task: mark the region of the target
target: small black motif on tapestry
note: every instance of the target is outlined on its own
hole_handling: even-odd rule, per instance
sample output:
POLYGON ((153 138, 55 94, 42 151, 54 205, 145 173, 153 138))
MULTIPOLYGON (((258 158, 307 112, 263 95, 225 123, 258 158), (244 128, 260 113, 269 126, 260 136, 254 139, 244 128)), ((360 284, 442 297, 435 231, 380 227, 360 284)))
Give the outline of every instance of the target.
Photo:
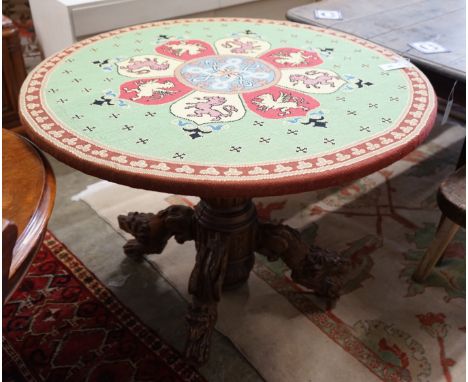
POLYGON ((373 85, 373 83, 366 81, 365 83, 364 80, 360 79, 358 79, 358 82, 357 80, 356 84, 358 87, 359 88, 363 88, 365 86, 369 86, 373 85))
POLYGON ((326 144, 330 144, 335 145, 335 139, 332 139, 324 138, 324 143, 326 144))
POLYGON ((296 153, 300 153, 299 152, 303 153, 307 153, 307 149, 308 148, 304 147, 297 146, 296 149, 296 153))
POLYGON ((123 128, 122 126, 122 130, 125 130, 130 131, 135 127, 132 125, 125 124, 123 128))
POLYGON ((95 130, 97 128, 94 126, 86 126, 83 130, 83 131, 87 131, 91 132, 95 130))
POLYGON ((231 152, 240 152, 242 148, 241 146, 231 146, 230 149, 231 152))
POLYGON ((262 121, 254 121, 253 126, 263 126, 264 124, 264 122, 262 121))
POLYGON ((91 105, 94 105, 103 106, 104 104, 109 105, 114 105, 112 102, 111 104, 112 98, 108 98, 104 96, 102 96, 98 99, 95 99, 91 105))
POLYGON ((202 131, 202 130, 198 128, 192 129, 183 128, 184 131, 188 132, 190 137, 193 139, 199 138, 203 136, 204 134, 208 134, 212 132, 210 131, 202 131))
POLYGON ((298 130, 288 129, 287 134, 289 135, 291 134, 296 135, 298 134, 298 130))
POLYGON ((327 127, 328 122, 326 121, 325 120, 324 116, 319 117, 321 118, 308 118, 310 119, 306 122, 301 122, 301 124, 306 125, 311 125, 314 127, 328 128, 327 127))
POLYGON ((186 154, 184 153, 180 153, 176 152, 173 156, 173 159, 184 159, 184 158, 186 154))
POLYGON ((99 66, 100 67, 104 66, 105 65, 109 64, 109 59, 104 59, 106 60, 98 60, 91 62, 94 64, 99 66))
POLYGON ((111 118, 118 119, 120 115, 119 113, 113 113, 109 115, 108 118, 111 118))
POLYGON ((85 116, 76 114, 71 118, 74 119, 78 119, 79 120, 83 118, 85 116))
POLYGON ((266 144, 270 143, 271 138, 268 138, 262 137, 259 139, 259 143, 268 143, 266 144))
POLYGON ((137 142, 135 143, 139 144, 137 143, 147 144, 149 140, 150 139, 147 139, 139 138, 137 142))
POLYGON ((320 51, 324 53, 330 53, 334 51, 334 48, 319 48, 320 51))

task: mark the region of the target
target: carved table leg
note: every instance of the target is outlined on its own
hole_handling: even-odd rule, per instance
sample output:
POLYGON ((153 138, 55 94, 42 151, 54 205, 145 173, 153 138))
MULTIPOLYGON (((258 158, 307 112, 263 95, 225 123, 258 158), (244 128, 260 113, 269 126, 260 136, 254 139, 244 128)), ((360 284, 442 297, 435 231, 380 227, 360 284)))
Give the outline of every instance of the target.
POLYGON ((217 319, 217 306, 223 289, 235 288, 247 280, 254 263, 254 250, 266 256, 272 261, 281 258, 292 271, 293 281, 312 289, 316 294, 336 299, 341 286, 338 277, 346 263, 334 253, 307 244, 301 238, 299 232, 287 226, 258 222, 255 207, 250 199, 233 198, 229 199, 217 199, 202 199, 194 209, 184 206, 171 206, 155 215, 135 212, 118 218, 120 227, 134 236, 124 247, 125 253, 134 259, 141 260, 145 254, 161 253, 170 237, 174 236, 180 244, 188 240, 195 240, 197 252, 195 266, 190 277, 189 292, 193 298, 187 317, 189 331, 186 347, 186 357, 191 362, 200 366, 208 360, 211 336, 217 319))
POLYGON ((339 276, 342 273, 347 262, 341 258, 336 253, 313 246, 309 245, 301 239, 299 232, 288 226, 287 225, 263 223, 259 225, 256 251, 261 254, 265 255, 271 262, 281 258, 292 271, 291 276, 294 281, 312 290, 318 295, 333 299, 338 298, 341 287, 339 276))
POLYGON ((127 215, 119 215, 118 220, 120 228, 136 237, 128 241, 124 246, 124 251, 127 256, 141 262, 144 254, 161 254, 171 236, 174 236, 177 242, 182 243, 189 240, 193 240, 194 236, 194 210, 186 206, 176 205, 167 208, 157 213, 158 214, 132 212, 127 215))
POLYGON ((222 286, 232 287, 241 284, 246 281, 254 263, 254 254, 253 254, 256 220, 255 208, 251 201, 240 199, 211 199, 202 201, 195 207, 196 221, 196 236, 195 240, 197 249, 196 263, 189 282, 189 293, 193 295, 193 302, 190 307, 187 317, 189 332, 186 347, 186 359, 195 364, 201 364, 207 361, 209 354, 211 336, 217 317, 217 305, 220 299, 222 286))

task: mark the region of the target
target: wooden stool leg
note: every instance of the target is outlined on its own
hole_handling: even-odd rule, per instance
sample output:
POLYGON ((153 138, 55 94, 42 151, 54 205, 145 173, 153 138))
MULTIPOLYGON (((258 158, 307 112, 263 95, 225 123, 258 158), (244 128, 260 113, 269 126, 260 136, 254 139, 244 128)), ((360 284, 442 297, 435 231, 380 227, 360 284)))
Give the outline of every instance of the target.
POLYGON ((417 269, 413 275, 413 279, 417 282, 423 282, 431 272, 434 266, 442 256, 446 248, 453 238, 459 229, 459 225, 458 225, 447 218, 443 217, 440 222, 438 230, 434 239, 423 258, 419 264, 417 269))

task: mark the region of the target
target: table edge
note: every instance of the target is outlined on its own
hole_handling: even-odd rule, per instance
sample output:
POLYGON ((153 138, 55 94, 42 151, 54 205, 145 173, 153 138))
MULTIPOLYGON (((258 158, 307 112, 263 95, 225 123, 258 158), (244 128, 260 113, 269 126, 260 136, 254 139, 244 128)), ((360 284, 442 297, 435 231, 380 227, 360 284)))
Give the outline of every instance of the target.
MULTIPOLYGON (((23 107, 20 108, 20 118, 30 138, 40 147, 59 160, 87 174, 132 187, 188 195, 194 195, 211 197, 216 196, 224 196, 228 197, 239 196, 251 197, 258 196, 269 196, 304 192, 335 185, 365 176, 394 162, 409 153, 423 141, 433 126, 436 117, 437 107, 437 100, 434 96, 433 109, 427 117, 425 126, 421 128, 418 135, 412 137, 402 146, 390 149, 363 161, 344 166, 330 174, 326 172, 319 172, 308 174, 296 174, 279 178, 236 180, 224 179, 216 180, 204 179, 172 178, 153 174, 137 173, 119 168, 115 168, 108 164, 98 164, 90 160, 68 155, 43 137, 32 128, 23 113, 23 107)), ((194 19, 179 19, 178 22, 191 22, 208 20, 213 21, 237 21, 244 22, 261 20, 266 23, 276 23, 298 27, 298 23, 287 21, 281 21, 247 18, 198 18, 194 19)), ((302 28, 323 29, 319 27, 306 24, 300 24, 302 28)), ((148 27, 157 24, 165 25, 162 22, 142 24, 148 27)), ((132 27, 117 29, 114 33, 118 31, 130 31, 132 27)), ((430 83, 425 76, 421 73, 432 90, 430 83)), ((371 44, 379 47, 379 44, 371 44)), ((24 97, 23 88, 21 93, 24 97)), ((386 47, 385 50, 392 51, 386 47)), ((62 51, 67 51, 70 47, 62 51)))

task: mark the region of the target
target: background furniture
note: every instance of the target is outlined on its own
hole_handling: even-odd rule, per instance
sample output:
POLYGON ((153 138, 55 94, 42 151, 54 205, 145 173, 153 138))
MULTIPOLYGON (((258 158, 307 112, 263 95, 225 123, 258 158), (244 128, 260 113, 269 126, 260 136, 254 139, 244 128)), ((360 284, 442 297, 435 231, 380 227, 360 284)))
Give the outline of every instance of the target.
POLYGON ((195 241, 197 251, 196 262, 189 281, 189 293, 194 297, 187 316, 189 331, 186 349, 187 358, 198 364, 206 362, 222 289, 237 287, 247 280, 254 264, 254 250, 271 261, 282 259, 291 270, 291 279, 317 294, 332 299, 338 297, 340 286, 339 276, 344 264, 336 254, 306 243, 297 231, 285 225, 260 221, 251 198, 255 196, 280 195, 328 187, 366 175, 398 160, 415 148, 428 134, 436 118, 436 97, 428 79, 414 66, 386 72, 379 66, 400 58, 395 53, 355 37, 330 30, 324 31, 302 24, 270 20, 236 18, 174 20, 130 27, 102 34, 80 42, 46 60, 34 70, 21 90, 20 111, 31 138, 52 155, 78 169, 105 179, 143 189, 201 196, 202 200, 194 209, 181 205, 173 205, 156 214, 135 212, 119 216, 119 227, 135 236, 124 246, 125 254, 138 261, 148 254, 160 253, 172 235, 178 242, 195 241), (171 37, 181 35, 189 29, 189 39, 171 37))
POLYGON ((26 76, 26 73, 21 48, 18 31, 10 19, 2 16, 2 104, 2 124, 4 128, 10 128, 17 127, 21 124, 19 119, 18 110, 18 100, 20 88, 26 76))
POLYGON ((67 47, 73 43, 91 35, 131 25, 172 18, 249 2, 255 0, 199 0, 195 1, 179 0, 164 1, 160 0, 30 0, 31 10, 36 31, 45 57, 67 47))
POLYGON ((11 265, 13 255, 13 251, 17 238, 18 231, 16 225, 8 220, 2 219, 2 304, 5 300, 7 295, 9 273, 11 265))
POLYGON ((4 245, 7 250, 14 244, 10 260, 3 258, 5 266, 11 261, 10 267, 2 270, 6 272, 9 268, 8 280, 3 291, 4 300, 10 295, 19 283, 29 267, 42 242, 47 227, 47 223, 52 211, 55 194, 55 177, 46 158, 25 138, 12 132, 2 129, 2 168, 3 172, 2 181, 2 216, 11 223, 3 223, 3 231, 4 245), (17 239, 15 240, 13 224, 17 227, 17 239))
POLYGON ((433 268, 441 258, 445 250, 461 226, 465 228, 466 222, 466 167, 463 165, 446 179, 440 186, 437 197, 437 201, 442 214, 442 219, 440 220, 436 235, 424 258, 421 261, 412 278, 418 282, 423 282, 431 272, 433 268))
POLYGON ((443 99, 447 99, 454 82, 459 81, 455 91, 455 102, 460 105, 466 105, 466 41, 465 23, 466 7, 464 0, 453 0, 441 2, 436 0, 410 1, 402 0, 393 1, 377 0, 359 0, 350 2, 341 0, 323 0, 314 3, 290 9, 287 13, 287 18, 294 21, 330 28, 355 35, 391 49, 408 58, 422 70, 428 76, 435 88, 437 95, 443 99), (424 54, 409 46, 408 43, 430 40, 437 42, 451 51, 447 53, 424 54), (336 20, 316 19, 313 12, 317 9, 340 10, 343 15, 343 20, 336 20))

